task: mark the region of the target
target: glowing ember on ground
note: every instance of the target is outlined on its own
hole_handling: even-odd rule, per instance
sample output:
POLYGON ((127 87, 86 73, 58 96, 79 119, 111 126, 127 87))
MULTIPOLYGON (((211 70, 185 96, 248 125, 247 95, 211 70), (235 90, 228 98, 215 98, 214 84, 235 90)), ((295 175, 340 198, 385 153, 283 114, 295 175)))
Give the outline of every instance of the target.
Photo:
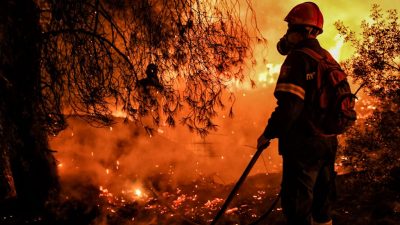
POLYGON ((138 197, 142 197, 142 191, 139 189, 135 189, 135 195, 138 197))
MULTIPOLYGON (((173 183, 170 179, 172 175, 164 174, 141 181, 137 180, 133 182, 129 182, 122 186, 119 191, 114 187, 101 185, 97 187, 98 193, 98 198, 92 197, 84 200, 86 205, 95 205, 100 213, 97 221, 103 221, 99 224, 127 224, 134 220, 137 224, 151 224, 155 222, 163 224, 208 224, 212 219, 221 206, 226 196, 232 187, 232 184, 226 185, 220 184, 215 182, 212 177, 201 177, 189 183, 179 184, 173 183)), ((223 219, 228 224, 240 224, 253 220, 262 214, 265 209, 265 205, 271 204, 270 203, 279 191, 279 175, 268 176, 264 175, 256 175, 249 178, 243 187, 240 193, 227 210, 223 219)), ((82 191, 78 190, 72 190, 79 192, 79 195, 86 196, 93 192, 93 189, 89 188, 82 191)), ((71 193, 65 197, 70 200, 76 199, 76 195, 71 193)))

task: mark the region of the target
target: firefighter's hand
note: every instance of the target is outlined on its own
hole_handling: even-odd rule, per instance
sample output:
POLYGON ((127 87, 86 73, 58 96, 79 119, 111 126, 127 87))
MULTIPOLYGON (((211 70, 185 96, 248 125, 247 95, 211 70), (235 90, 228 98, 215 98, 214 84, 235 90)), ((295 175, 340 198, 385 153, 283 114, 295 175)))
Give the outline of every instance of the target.
POLYGON ((263 134, 258 138, 257 143, 257 149, 264 149, 268 147, 270 143, 270 139, 267 139, 263 134))

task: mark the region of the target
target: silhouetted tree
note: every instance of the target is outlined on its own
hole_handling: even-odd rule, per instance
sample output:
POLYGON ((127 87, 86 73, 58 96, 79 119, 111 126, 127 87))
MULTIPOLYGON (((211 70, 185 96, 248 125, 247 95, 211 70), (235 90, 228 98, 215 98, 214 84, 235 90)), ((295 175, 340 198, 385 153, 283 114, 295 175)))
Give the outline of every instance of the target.
POLYGON ((112 111, 120 110, 126 113, 126 121, 131 120, 143 126, 149 133, 156 127, 164 124, 174 126, 177 120, 202 136, 217 127, 212 120, 218 109, 224 107, 224 93, 232 79, 243 80, 245 76, 245 57, 255 61, 252 55, 252 46, 256 43, 266 44, 259 33, 250 2, 246 1, 242 8, 238 0, 219 1, 209 0, 177 0, 173 1, 157 0, 85 0, 46 0, 24 1, 9 0, 0 2, 0 93, 0 134, 1 154, 0 201, 16 198, 34 205, 42 205, 52 190, 57 191, 58 184, 54 160, 48 147, 47 134, 55 135, 67 126, 66 119, 68 115, 80 116, 94 125, 106 126, 113 123, 112 111))
POLYGON ((378 5, 373 5, 370 16, 372 20, 371 22, 363 21, 361 25, 362 30, 361 39, 341 22, 337 22, 336 26, 342 36, 344 36, 346 42, 350 42, 355 49, 355 53, 352 58, 345 62, 345 67, 347 71, 355 80, 364 86, 364 91, 372 100, 376 107, 370 116, 348 133, 347 145, 344 149, 344 154, 349 158, 344 163, 356 169, 369 170, 372 179, 384 178, 392 168, 400 166, 400 111, 399 111, 400 99, 400 24, 398 20, 398 12, 395 10, 388 10, 386 17, 378 5))
POLYGON ((3 213, 7 210, 12 210, 17 198, 20 207, 40 210, 51 191, 57 191, 58 184, 55 161, 48 148, 47 133, 41 121, 42 113, 39 106, 42 98, 40 68, 40 45, 41 33, 39 25, 39 11, 34 3, 30 1, 1 1, 0 6, 0 133, 0 204, 0 212, 3 213))
POLYGON ((251 31, 242 24, 241 13, 237 5, 239 1, 208 1, 186 0, 172 1, 152 0, 128 1, 118 0, 94 1, 60 1, 48 7, 47 23, 43 23, 42 73, 43 93, 42 110, 50 130, 55 133, 64 127, 64 113, 67 108, 72 114, 83 116, 91 122, 106 125, 112 122, 112 111, 116 108, 109 105, 119 106, 127 114, 126 118, 141 124, 148 129, 152 126, 144 120, 149 117, 156 126, 162 124, 175 125, 177 112, 185 106, 181 122, 202 135, 215 128, 212 118, 216 113, 216 107, 223 107, 222 94, 229 81, 233 79, 244 80, 244 58, 251 55, 251 35, 258 35, 256 28, 251 31), (150 79, 145 72, 149 66, 155 67, 157 80, 150 79))

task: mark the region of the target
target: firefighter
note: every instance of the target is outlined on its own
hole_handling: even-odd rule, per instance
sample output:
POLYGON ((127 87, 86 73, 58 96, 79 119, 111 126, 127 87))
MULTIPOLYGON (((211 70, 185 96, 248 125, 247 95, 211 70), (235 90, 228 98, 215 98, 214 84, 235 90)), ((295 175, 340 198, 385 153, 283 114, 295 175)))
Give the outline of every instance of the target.
POLYGON ((334 163, 338 143, 336 135, 323 135, 316 133, 308 116, 313 106, 311 96, 316 93, 316 81, 317 62, 304 53, 296 50, 304 47, 309 48, 321 54, 326 51, 320 45, 316 37, 323 32, 323 16, 318 6, 312 2, 304 2, 294 7, 288 14, 284 20, 288 23, 288 28, 286 33, 280 40, 277 45, 279 53, 287 56, 281 68, 274 93, 277 100, 277 106, 271 115, 264 131, 257 141, 258 148, 265 148, 271 139, 278 138, 279 153, 283 159, 283 171, 281 187, 281 202, 284 214, 289 225, 332 224, 331 211, 331 206, 335 191, 335 178, 334 163))

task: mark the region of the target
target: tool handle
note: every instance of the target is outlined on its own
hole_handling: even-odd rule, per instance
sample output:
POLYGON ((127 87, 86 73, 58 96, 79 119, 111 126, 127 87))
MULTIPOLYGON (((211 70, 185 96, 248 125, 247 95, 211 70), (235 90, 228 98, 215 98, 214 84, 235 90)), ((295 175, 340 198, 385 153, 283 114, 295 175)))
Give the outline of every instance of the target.
POLYGON ((249 163, 241 176, 235 185, 225 201, 221 208, 216 215, 210 225, 215 225, 220 218, 226 210, 228 206, 231 202, 236 194, 248 175, 251 170, 261 154, 265 148, 259 148, 254 155, 249 163))

